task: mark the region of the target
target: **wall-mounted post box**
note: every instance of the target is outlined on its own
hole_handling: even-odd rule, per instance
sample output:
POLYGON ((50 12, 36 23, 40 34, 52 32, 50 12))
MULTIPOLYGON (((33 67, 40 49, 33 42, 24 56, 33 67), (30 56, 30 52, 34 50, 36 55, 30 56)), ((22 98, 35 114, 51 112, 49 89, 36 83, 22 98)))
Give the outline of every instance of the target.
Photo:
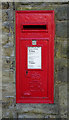
POLYGON ((54 33, 55 35, 54 28, 54 12, 53 10, 49 11, 43 10, 45 11, 16 11, 16 102, 19 103, 54 103, 54 33))

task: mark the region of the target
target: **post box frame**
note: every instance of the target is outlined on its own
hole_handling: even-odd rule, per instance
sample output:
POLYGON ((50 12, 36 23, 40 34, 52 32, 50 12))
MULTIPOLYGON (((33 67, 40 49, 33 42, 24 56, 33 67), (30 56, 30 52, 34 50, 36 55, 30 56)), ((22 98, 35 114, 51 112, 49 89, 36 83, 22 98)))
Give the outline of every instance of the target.
MULTIPOLYGON (((45 10, 35 10, 29 11, 31 10, 27 11, 16 11, 16 103, 54 103, 54 42, 55 30, 54 15, 54 10, 47 10, 49 11, 45 10), (49 72, 48 75, 49 73, 48 77, 50 78, 51 76, 51 79, 49 81, 49 86, 50 90, 49 88, 48 93, 49 97, 46 99, 37 99, 39 98, 32 100, 34 99, 27 100, 26 98, 25 100, 21 97, 20 92, 20 57, 19 59, 20 55, 20 52, 19 54, 20 49, 20 45, 18 44, 20 44, 19 40, 20 36, 20 34, 17 34, 20 32, 18 28, 18 24, 19 20, 18 22, 18 16, 17 18, 18 14, 27 13, 29 14, 30 12, 33 13, 45 13, 50 14, 48 13, 52 14, 52 30, 53 28, 52 36, 50 35, 52 37, 48 38, 44 38, 45 39, 49 40, 47 39, 49 39, 51 43, 49 43, 50 50, 49 51, 49 57, 50 55, 52 60, 53 61, 49 60, 50 63, 49 68, 52 67, 52 71, 50 68, 48 72, 49 72)), ((41 38, 37 38, 36 39, 40 39, 39 40, 43 38, 41 38)), ((28 39, 27 37, 26 40, 29 40, 29 37, 28 39)), ((31 41, 33 39, 31 38, 30 38, 31 41)), ((25 38, 23 38, 24 40, 25 40, 25 38)), ((35 39, 35 38, 32 38, 34 39, 35 39)))

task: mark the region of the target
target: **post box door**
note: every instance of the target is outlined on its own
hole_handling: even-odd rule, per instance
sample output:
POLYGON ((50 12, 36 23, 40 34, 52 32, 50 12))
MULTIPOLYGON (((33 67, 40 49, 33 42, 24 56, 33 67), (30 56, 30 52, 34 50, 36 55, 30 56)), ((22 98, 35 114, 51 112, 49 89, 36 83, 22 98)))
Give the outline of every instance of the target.
POLYGON ((36 40, 36 45, 32 45, 32 40, 22 40, 20 43, 20 70, 21 90, 22 88, 21 92, 21 96, 25 98, 27 97, 29 100, 30 96, 32 98, 36 97, 35 98, 39 97, 37 98, 41 97, 45 97, 49 96, 47 94, 48 85, 47 87, 48 84, 46 83, 49 81, 47 81, 48 61, 48 40, 36 40))

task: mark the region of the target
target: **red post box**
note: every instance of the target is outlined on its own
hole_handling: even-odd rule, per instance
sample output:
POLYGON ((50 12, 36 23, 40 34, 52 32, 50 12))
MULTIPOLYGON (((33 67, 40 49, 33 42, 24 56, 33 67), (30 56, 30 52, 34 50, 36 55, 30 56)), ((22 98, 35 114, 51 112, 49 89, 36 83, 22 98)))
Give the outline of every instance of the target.
POLYGON ((54 12, 53 10, 49 11, 43 10, 44 11, 39 10, 41 11, 16 11, 16 102, 19 103, 54 103, 54 37, 55 33, 54 26, 54 12))

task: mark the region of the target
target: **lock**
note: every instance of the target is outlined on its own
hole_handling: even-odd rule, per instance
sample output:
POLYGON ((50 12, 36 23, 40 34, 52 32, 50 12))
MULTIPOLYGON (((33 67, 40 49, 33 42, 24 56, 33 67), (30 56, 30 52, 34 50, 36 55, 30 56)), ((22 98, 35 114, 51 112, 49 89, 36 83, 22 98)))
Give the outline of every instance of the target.
POLYGON ((26 71, 26 76, 28 73, 28 71, 26 71))

